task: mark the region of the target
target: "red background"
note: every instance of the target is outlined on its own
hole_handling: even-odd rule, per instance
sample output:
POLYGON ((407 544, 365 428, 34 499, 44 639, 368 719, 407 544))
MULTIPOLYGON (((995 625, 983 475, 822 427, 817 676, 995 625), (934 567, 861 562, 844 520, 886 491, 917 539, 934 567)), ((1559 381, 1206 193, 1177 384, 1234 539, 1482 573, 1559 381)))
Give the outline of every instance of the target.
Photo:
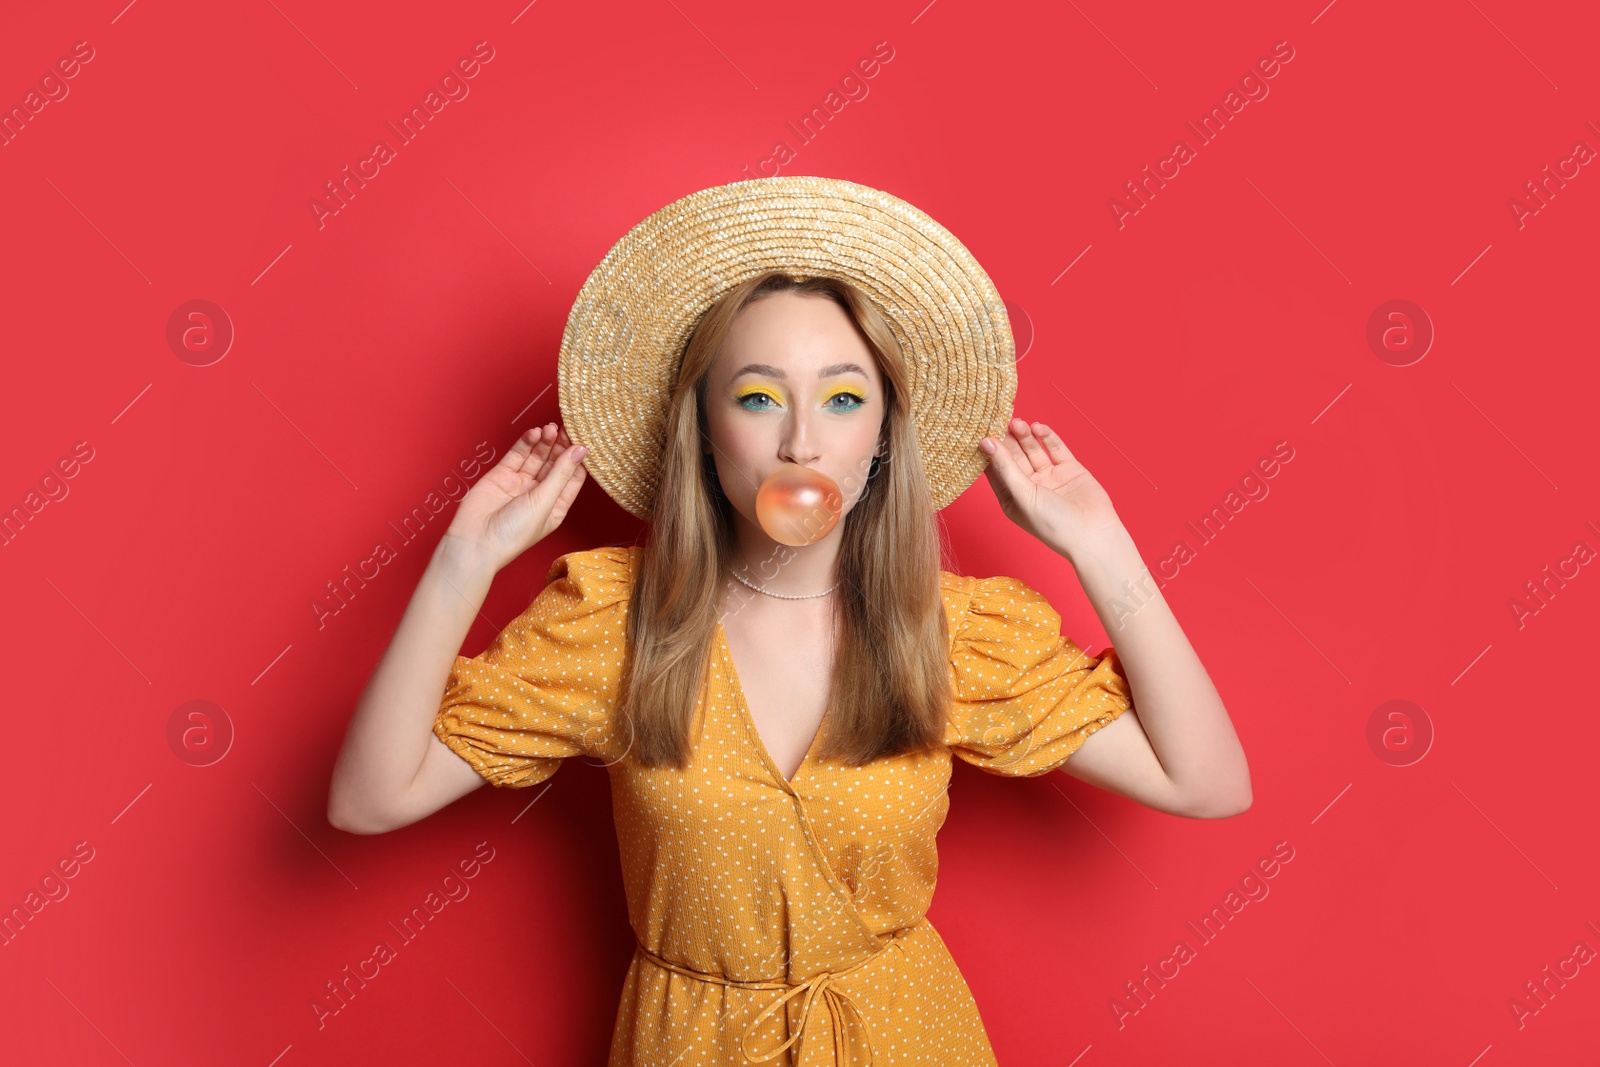
MULTIPOLYGON (((325 823, 327 781, 347 721, 448 513, 319 630, 312 602, 484 440, 500 455, 523 429, 556 417, 555 352, 571 300, 596 261, 632 224, 677 196, 755 174, 781 139, 796 153, 782 171, 848 178, 903 196, 953 229, 1032 325, 1017 413, 1052 424, 1107 488, 1153 568, 1183 539, 1196 549, 1164 591, 1222 694, 1251 760, 1255 806, 1225 822, 1174 819, 1060 775, 1012 782, 958 766, 933 917, 972 986, 1002 1063, 1562 1064, 1600 1043, 1600 967, 1585 966, 1520 1027, 1509 1001, 1583 943, 1600 950, 1593 665, 1600 578, 1589 565, 1520 621, 1510 602, 1582 543, 1600 549, 1593 425, 1598 167, 1587 165, 1521 226, 1508 202, 1581 141, 1600 149, 1593 11, 1504 3, 1173 6, 893 4, 394 4, 339 11, 297 0, 227 5, 113 0, 8 14, 0 40, 0 102, 13 107, 82 39, 95 55, 0 153, 7 221, 0 505, 17 507, 81 440, 94 456, 0 552, 8 688, 0 904, 17 907, 83 841, 93 856, 0 952, 8 1064, 601 1063, 631 946, 603 769, 574 762, 541 794, 482 790, 419 824, 381 837, 348 836, 325 823), (495 51, 469 88, 321 229, 308 203, 481 40, 495 51), (1107 204, 1283 40, 1295 55, 1226 129, 1120 229, 1107 204), (484 840, 495 850, 470 889, 320 1030, 312 1002, 484 840), (1281 841, 1294 852, 1258 900, 1122 1026, 1111 1004, 1281 841), (179 360, 165 339, 173 309, 194 298, 219 304, 237 331, 227 356, 205 368, 179 360), (1379 358, 1364 339, 1373 310, 1393 298, 1415 302, 1438 333, 1424 359, 1401 368, 1379 358), (219 704, 235 734, 223 760, 193 767, 167 741, 173 711, 192 699, 219 704), (1414 701, 1436 735, 1423 760, 1394 767, 1366 739, 1377 707, 1414 701), (882 40, 894 56, 810 144, 785 125, 812 109, 882 40), (1210 544, 1189 530, 1281 441, 1294 455, 1210 544)), ((1086 648, 1107 640, 1068 566, 1007 523, 983 480, 944 513, 963 572, 1014 574, 1046 592, 1086 648)), ((562 529, 499 577, 483 614, 501 626, 526 606, 559 552, 633 540, 640 527, 594 487, 562 529)), ((480 620, 464 647, 479 652, 495 631, 480 620)))

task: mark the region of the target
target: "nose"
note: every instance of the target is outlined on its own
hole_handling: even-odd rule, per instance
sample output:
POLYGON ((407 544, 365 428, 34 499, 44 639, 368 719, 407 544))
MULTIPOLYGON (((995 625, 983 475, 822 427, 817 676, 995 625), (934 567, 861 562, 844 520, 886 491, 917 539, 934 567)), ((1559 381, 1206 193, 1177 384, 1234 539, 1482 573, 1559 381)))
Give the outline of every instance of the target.
POLYGON ((804 405, 797 405, 785 417, 778 453, 780 460, 804 466, 811 466, 820 456, 817 450, 814 428, 812 424, 812 413, 806 410, 804 405))

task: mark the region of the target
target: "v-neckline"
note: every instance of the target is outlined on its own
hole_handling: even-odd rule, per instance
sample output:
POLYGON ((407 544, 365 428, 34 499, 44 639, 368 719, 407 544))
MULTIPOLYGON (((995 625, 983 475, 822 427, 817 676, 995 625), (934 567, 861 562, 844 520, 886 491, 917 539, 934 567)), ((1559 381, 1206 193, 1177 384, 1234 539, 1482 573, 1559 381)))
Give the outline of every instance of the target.
POLYGON ((760 756, 774 776, 791 791, 813 761, 813 756, 832 711, 831 701, 800 763, 795 770, 793 778, 786 778, 767 748, 748 704, 745 692, 725 629, 720 619, 716 622, 714 633, 730 673, 738 710, 760 756))

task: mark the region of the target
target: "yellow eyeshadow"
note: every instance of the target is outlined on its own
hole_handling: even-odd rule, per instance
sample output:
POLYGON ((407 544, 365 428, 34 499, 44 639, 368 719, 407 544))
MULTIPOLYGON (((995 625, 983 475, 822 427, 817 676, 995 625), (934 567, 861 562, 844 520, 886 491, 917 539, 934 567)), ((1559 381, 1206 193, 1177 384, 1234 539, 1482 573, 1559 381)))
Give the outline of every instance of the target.
MULTIPOLYGON (((753 396, 766 396, 778 404, 783 404, 783 396, 773 388, 765 385, 745 387, 736 391, 735 399, 741 401, 753 396)), ((866 391, 856 386, 837 387, 827 394, 823 402, 826 404, 839 395, 846 395, 865 403, 867 399, 866 391)))

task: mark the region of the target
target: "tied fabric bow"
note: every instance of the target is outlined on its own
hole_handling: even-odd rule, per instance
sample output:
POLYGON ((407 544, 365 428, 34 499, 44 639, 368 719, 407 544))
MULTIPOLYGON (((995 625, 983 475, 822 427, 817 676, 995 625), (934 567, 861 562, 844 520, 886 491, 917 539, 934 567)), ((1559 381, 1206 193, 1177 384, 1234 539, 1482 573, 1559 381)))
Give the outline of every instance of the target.
MULTIPOLYGON (((784 994, 755 1017, 741 1036, 740 1047, 745 1060, 753 1064, 763 1063, 779 1056, 805 1036, 814 1000, 821 998, 832 1024, 834 1053, 833 1060, 838 1067, 872 1067, 874 1061, 869 1027, 861 1010, 842 987, 835 985, 836 980, 876 958, 882 949, 839 971, 822 972, 794 985, 778 981, 737 981, 720 975, 703 973, 669 961, 641 945, 638 950, 650 961, 668 970, 705 981, 748 989, 786 990, 784 994), (801 1007, 799 1027, 786 1041, 760 1056, 751 1053, 749 1042, 762 1022, 802 992, 806 995, 801 1007), (846 1026, 846 1007, 863 1031, 864 1059, 856 1059, 856 1047, 846 1026)), ((890 940, 883 947, 901 948, 899 940, 890 940)))
POLYGON ((856 1060, 852 1053, 849 1034, 844 1025, 843 1008, 848 1006, 867 1035, 864 1039, 866 1056, 859 1067, 871 1067, 873 1061, 869 1029, 859 1009, 842 988, 836 988, 831 984, 839 975, 829 972, 823 972, 792 988, 754 1018, 741 1037, 740 1046, 746 1060, 752 1063, 761 1063, 778 1057, 804 1035, 813 1000, 818 994, 822 997, 832 1022, 835 1064, 855 1066, 856 1060), (764 1055, 754 1056, 747 1044, 765 1018, 783 1008, 786 1003, 802 992, 807 993, 801 1007, 799 1028, 784 1042, 764 1055))

